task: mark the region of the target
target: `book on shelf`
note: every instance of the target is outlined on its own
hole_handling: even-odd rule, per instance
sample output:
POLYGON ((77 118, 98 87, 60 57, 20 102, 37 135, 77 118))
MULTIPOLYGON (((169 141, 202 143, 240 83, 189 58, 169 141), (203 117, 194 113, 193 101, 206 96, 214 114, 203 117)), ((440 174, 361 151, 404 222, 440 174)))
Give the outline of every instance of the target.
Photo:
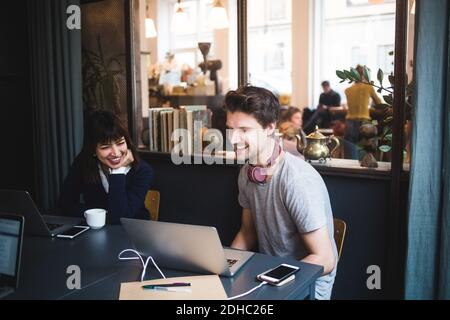
POLYGON ((161 151, 161 146, 162 142, 161 135, 161 112, 164 111, 172 110, 172 108, 149 108, 149 119, 148 117, 149 125, 149 147, 150 151, 154 151, 156 152, 161 151))
POLYGON ((174 122, 173 118, 174 110, 170 111, 167 115, 168 116, 167 123, 168 128, 167 129, 167 134, 168 152, 171 152, 174 144, 172 140, 172 134, 174 130, 174 122))
POLYGON ((181 106, 180 109, 184 116, 186 113, 186 128, 189 134, 188 145, 188 155, 192 155, 197 152, 202 152, 202 138, 203 128, 211 128, 211 123, 212 113, 210 109, 208 109, 206 105, 199 105, 197 106, 181 106))
POLYGON ((183 106, 179 109, 171 108, 150 108, 148 121, 149 125, 149 151, 170 153, 174 147, 174 141, 172 141, 172 135, 175 130, 180 129, 187 129, 188 136, 183 138, 187 143, 186 147, 188 155, 201 151, 202 145, 202 136, 204 128, 211 128, 211 122, 212 112, 205 106, 183 106), (195 141, 198 145, 193 145, 195 141))

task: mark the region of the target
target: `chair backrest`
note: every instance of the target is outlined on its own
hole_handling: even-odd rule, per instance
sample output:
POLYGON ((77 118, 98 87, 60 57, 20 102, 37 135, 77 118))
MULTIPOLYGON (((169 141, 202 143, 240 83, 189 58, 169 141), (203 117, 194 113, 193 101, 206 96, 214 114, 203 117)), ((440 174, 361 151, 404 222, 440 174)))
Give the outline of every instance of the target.
POLYGON ((145 206, 147 210, 148 210, 150 215, 150 219, 154 221, 158 221, 159 216, 160 194, 159 191, 154 190, 150 190, 149 192, 148 190, 145 200, 145 206))
POLYGON ((334 219, 334 236, 338 252, 338 256, 340 259, 342 252, 343 247, 346 231, 346 223, 342 220, 335 218, 334 219))

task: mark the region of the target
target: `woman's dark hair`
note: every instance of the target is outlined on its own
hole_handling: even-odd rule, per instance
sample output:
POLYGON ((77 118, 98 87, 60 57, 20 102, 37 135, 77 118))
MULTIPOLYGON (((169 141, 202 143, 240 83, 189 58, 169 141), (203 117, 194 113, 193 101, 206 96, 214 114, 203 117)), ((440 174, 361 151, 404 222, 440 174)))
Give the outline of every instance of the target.
POLYGON ((266 89, 247 85, 239 88, 235 91, 229 91, 225 97, 224 106, 225 110, 232 113, 236 112, 240 112, 254 116, 258 122, 263 128, 267 128, 271 123, 277 123, 280 111, 280 104, 278 98, 273 93, 266 89))
POLYGON ((302 113, 302 112, 299 108, 290 106, 287 110, 286 109, 283 113, 280 120, 280 124, 286 122, 290 122, 293 115, 294 115, 297 113, 302 113))
POLYGON ((139 163, 138 154, 136 148, 132 142, 130 137, 128 131, 118 116, 109 111, 103 110, 95 110, 88 115, 85 124, 83 146, 79 156, 82 171, 83 181, 86 183, 100 183, 100 178, 98 165, 98 161, 96 156, 96 149, 98 144, 108 144, 124 137, 127 144, 128 149, 131 150, 134 160, 132 166, 137 167, 139 163))

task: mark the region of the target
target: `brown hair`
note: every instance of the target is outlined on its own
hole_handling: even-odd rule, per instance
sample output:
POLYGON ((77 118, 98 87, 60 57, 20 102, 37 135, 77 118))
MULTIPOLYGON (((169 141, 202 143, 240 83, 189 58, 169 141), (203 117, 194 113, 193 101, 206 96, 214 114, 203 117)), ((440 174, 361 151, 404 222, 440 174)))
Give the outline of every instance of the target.
POLYGON ((281 116, 280 124, 286 122, 290 122, 293 115, 297 113, 303 113, 301 112, 303 111, 296 107, 292 107, 292 106, 290 107, 282 113, 282 118, 281 116))
POLYGON ((235 91, 231 91, 226 94, 224 105, 225 110, 233 113, 236 112, 242 112, 254 116, 257 121, 263 128, 267 128, 271 123, 277 123, 280 111, 280 104, 278 98, 270 91, 263 88, 248 85, 241 87, 235 91))

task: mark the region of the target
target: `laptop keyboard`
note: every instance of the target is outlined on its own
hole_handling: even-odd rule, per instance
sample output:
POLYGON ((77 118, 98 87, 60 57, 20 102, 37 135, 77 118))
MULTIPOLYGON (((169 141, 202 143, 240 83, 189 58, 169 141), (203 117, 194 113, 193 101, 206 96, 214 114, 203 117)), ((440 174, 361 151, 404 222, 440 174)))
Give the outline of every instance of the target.
POLYGON ((231 259, 227 259, 227 261, 229 268, 233 267, 237 262, 239 260, 231 259))
POLYGON ((54 230, 58 228, 63 226, 65 224, 63 224, 47 223, 46 224, 49 229, 50 230, 54 230))

